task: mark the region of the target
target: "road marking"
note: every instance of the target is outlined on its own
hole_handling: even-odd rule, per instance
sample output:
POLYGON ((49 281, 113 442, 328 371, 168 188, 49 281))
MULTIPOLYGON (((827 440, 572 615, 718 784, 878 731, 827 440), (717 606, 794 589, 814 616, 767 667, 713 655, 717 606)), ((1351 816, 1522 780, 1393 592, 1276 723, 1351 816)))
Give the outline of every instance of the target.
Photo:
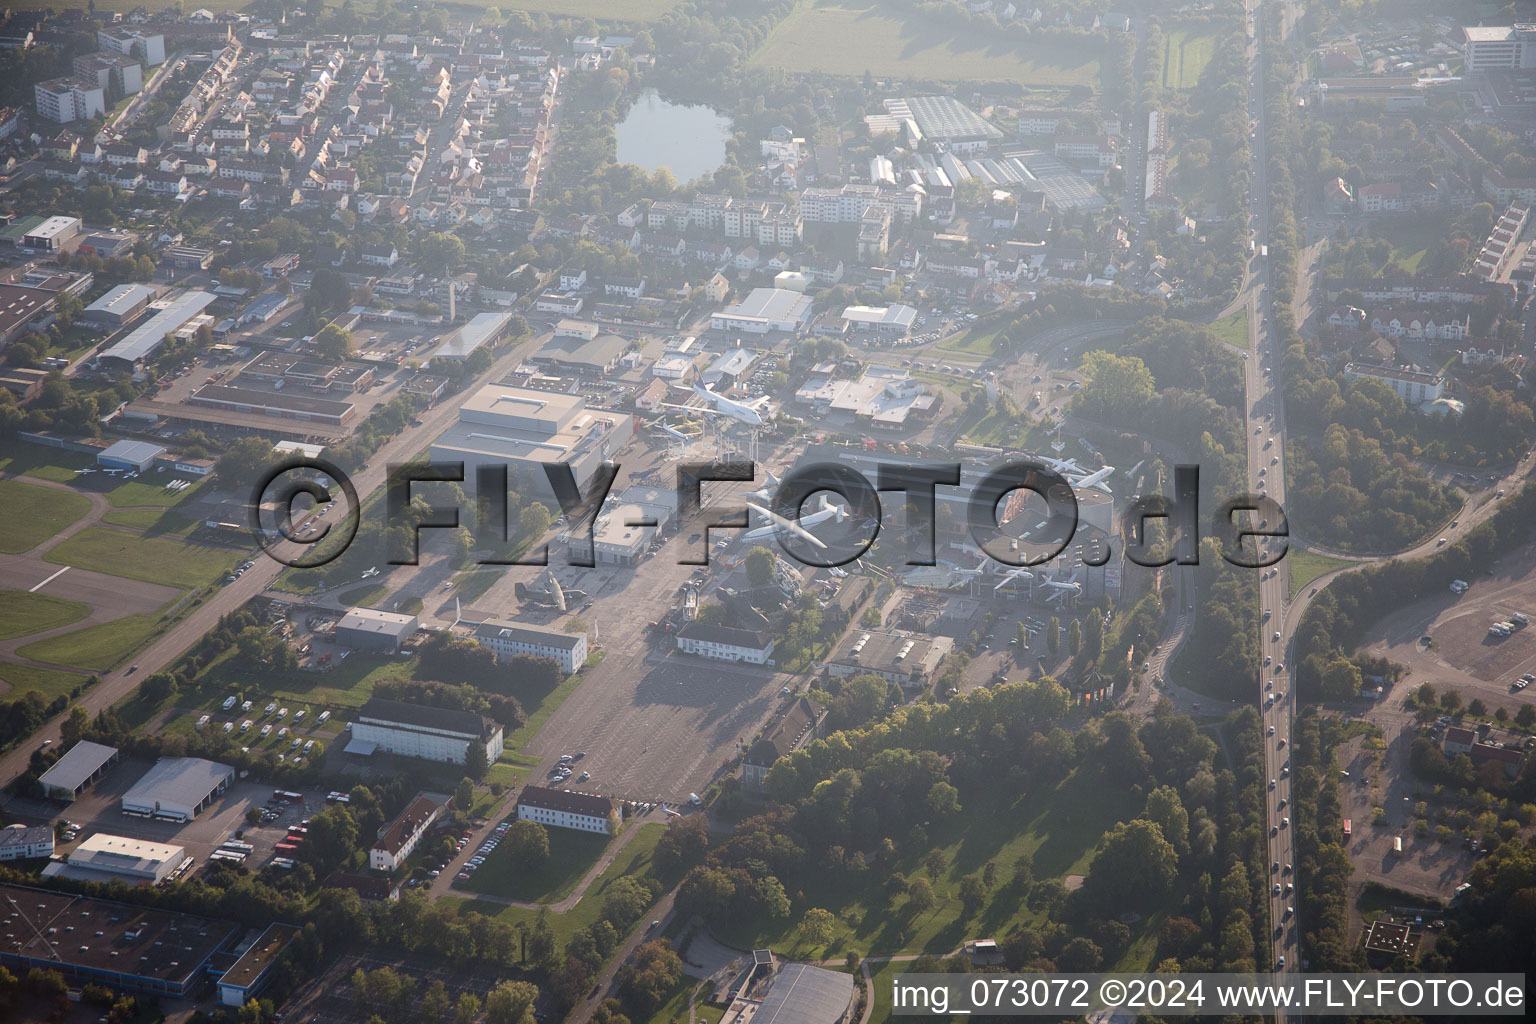
POLYGON ((39 590, 50 582, 69 570, 70 566, 65 566, 28 590, 29 593, 34 593, 39 590))

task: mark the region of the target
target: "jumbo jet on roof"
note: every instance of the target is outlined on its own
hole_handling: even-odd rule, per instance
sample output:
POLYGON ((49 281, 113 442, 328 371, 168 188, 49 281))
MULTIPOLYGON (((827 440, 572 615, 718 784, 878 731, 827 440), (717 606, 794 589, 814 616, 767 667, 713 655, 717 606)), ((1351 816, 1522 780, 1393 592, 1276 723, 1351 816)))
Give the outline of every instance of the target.
POLYGON ((766 422, 762 413, 769 403, 769 398, 765 396, 746 402, 740 402, 721 395, 700 384, 695 384, 693 388, 694 392, 712 402, 714 412, 753 426, 762 426, 766 422))

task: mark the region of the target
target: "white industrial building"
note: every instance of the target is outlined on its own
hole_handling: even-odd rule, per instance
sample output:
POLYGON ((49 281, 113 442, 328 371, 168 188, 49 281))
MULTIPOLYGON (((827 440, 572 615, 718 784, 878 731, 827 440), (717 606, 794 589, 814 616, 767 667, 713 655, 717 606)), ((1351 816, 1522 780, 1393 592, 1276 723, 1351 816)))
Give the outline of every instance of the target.
POLYGON ((711 328, 720 331, 764 334, 775 331, 797 334, 804 328, 812 308, 812 298, 791 290, 767 288, 755 288, 741 301, 711 316, 711 328))
POLYGON ((74 745, 39 778, 39 784, 45 796, 54 800, 73 801, 88 786, 102 775, 117 759, 119 751, 114 747, 83 740, 74 745))
POLYGON ((432 445, 431 458, 436 461, 467 463, 466 475, 472 480, 477 466, 501 464, 525 478, 512 488, 526 495, 552 499, 543 467, 552 464, 570 465, 578 488, 584 488, 598 468, 633 437, 633 417, 626 413, 588 408, 583 396, 548 392, 494 383, 480 387, 460 407, 458 423, 448 428, 432 445))
POLYGON ((484 746, 488 763, 495 763, 503 749, 503 728, 489 718, 471 712, 409 704, 374 697, 358 711, 351 724, 351 737, 345 749, 348 754, 370 755, 379 750, 422 759, 457 764, 466 763, 469 744, 474 743, 484 746))
POLYGON ((774 641, 770 633, 702 623, 694 621, 684 626, 677 634, 676 647, 683 652, 717 660, 748 663, 761 665, 769 663, 774 647, 774 641))
POLYGON ((182 822, 188 822, 226 790, 235 777, 235 770, 230 766, 200 758, 167 757, 160 760, 121 797, 121 808, 124 814, 182 822))
POLYGON ((79 235, 82 225, 81 218, 59 215, 47 218, 44 222, 26 231, 23 236, 23 247, 50 251, 58 251, 79 235))
POLYGON ((488 620, 475 626, 475 639, 495 653, 498 660, 521 654, 554 659, 568 676, 584 666, 588 653, 587 633, 583 632, 569 632, 521 623, 498 620, 488 620))
POLYGON ((1463 71, 1468 73, 1492 70, 1522 70, 1536 68, 1536 24, 1516 24, 1502 27, 1488 26, 1462 27, 1463 71))
POLYGON ((54 854, 55 838, 53 827, 48 825, 34 826, 14 824, 0 830, 0 862, 50 857, 54 854))
POLYGON ((915 324, 917 312, 916 308, 903 304, 894 304, 882 307, 855 305, 846 307, 840 317, 853 331, 877 335, 884 338, 904 338, 910 334, 915 324))
POLYGON ((154 287, 141 284, 124 284, 113 288, 83 310, 81 316, 87 319, 119 327, 126 324, 141 314, 157 293, 154 287))
POLYGON ((61 862, 51 862, 44 871, 44 877, 62 876, 82 880, 109 881, 115 878, 139 885, 159 884, 184 867, 189 859, 184 847, 97 832, 86 839, 61 862))
POLYGON ((165 342, 167 335, 171 335, 217 300, 212 292, 194 289, 185 291, 163 303, 150 304, 154 315, 127 335, 110 346, 97 357, 98 361, 110 361, 132 371, 141 369, 144 362, 165 342))
POLYGON ((605 834, 612 832, 613 803, 606 798, 591 794, 555 790, 534 786, 525 786, 518 797, 517 814, 519 820, 532 821, 542 825, 605 834))
POLYGON ((405 639, 413 635, 419 627, 418 616, 366 608, 352 608, 337 622, 334 635, 336 642, 354 649, 368 651, 398 651, 405 639))

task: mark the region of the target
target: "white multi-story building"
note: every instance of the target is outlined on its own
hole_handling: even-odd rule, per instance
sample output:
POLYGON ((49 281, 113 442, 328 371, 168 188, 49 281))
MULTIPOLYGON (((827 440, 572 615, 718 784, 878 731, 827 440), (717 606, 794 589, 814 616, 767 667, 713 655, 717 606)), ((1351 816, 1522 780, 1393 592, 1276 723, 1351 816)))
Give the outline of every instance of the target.
POLYGON ((17 824, 0 829, 0 861, 20 860, 49 857, 53 855, 55 847, 55 837, 53 827, 48 825, 38 826, 28 826, 17 824))
POLYGON ((115 26, 110 29, 99 29, 97 34, 100 49, 139 59, 149 66, 157 66, 165 62, 165 44, 163 34, 142 32, 126 26, 115 26))
POLYGON ((106 108, 105 89, 94 82, 71 77, 66 77, 34 84, 34 98, 39 116, 63 124, 91 118, 104 113, 106 108))
POLYGON ((687 624, 677 633, 677 648, 683 652, 717 660, 740 662, 762 665, 770 660, 775 642, 769 633, 701 623, 695 621, 687 624))
POLYGON ((489 620, 479 624, 474 632, 477 642, 493 651, 499 660, 520 654, 554 659, 568 676, 583 667, 588 654, 587 632, 569 632, 525 624, 498 620, 489 620))
POLYGON ((1444 395, 1444 376, 1364 363, 1351 363, 1345 366, 1345 375, 1354 378, 1369 378, 1381 381, 1389 386, 1409 405, 1424 405, 1434 402, 1444 395))
POLYGON ((606 798, 591 794, 562 791, 526 785, 518 796, 517 813, 519 820, 531 821, 550 827, 557 827, 610 835, 613 829, 614 808, 612 802, 606 798))
POLYGON ((1517 24, 1503 27, 1462 27, 1463 72, 1477 72, 1491 70, 1516 70, 1536 68, 1536 24, 1517 24))
POLYGON ((346 752, 367 755, 379 750, 423 759, 458 764, 465 764, 470 743, 483 745, 488 763, 495 763, 503 749, 503 728, 494 721, 474 713, 373 698, 359 710, 351 725, 352 736, 346 747, 346 752))
POLYGON ((1058 157, 1083 162, 1093 162, 1100 168, 1108 168, 1114 166, 1116 157, 1116 145, 1113 137, 1107 135, 1091 136, 1062 136, 1055 139, 1052 152, 1058 157))
POLYGON ((401 813, 397 818, 382 830, 370 850, 370 869, 391 874, 404 864, 433 823, 442 815, 445 807, 428 797, 419 795, 401 813))
POLYGON ((800 215, 805 222, 836 223, 858 223, 870 209, 888 209, 894 218, 908 224, 921 213, 921 194, 903 189, 866 184, 849 184, 837 189, 810 188, 803 191, 800 198, 800 215))

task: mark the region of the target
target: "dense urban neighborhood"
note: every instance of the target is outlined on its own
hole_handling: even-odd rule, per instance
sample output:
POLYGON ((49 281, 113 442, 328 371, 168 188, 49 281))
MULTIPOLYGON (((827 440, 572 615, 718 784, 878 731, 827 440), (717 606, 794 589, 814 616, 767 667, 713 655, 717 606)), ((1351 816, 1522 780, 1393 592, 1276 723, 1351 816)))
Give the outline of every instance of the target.
MULTIPOLYGON (((0 695, 0 1020, 34 1024, 881 1024, 903 1014, 901 978, 952 975, 957 987, 1023 975, 1519 975, 1536 940, 1536 392, 1523 375, 1536 354, 1536 5, 1417 0, 1051 0, 527 0, 525 4, 92 0, 83 7, 0 10, 0 695)), ((1125 1024, 1130 1011, 1100 1004, 1059 1014, 1125 1024)), ((1346 1015, 1414 1019, 1363 1004, 1346 1015)))

